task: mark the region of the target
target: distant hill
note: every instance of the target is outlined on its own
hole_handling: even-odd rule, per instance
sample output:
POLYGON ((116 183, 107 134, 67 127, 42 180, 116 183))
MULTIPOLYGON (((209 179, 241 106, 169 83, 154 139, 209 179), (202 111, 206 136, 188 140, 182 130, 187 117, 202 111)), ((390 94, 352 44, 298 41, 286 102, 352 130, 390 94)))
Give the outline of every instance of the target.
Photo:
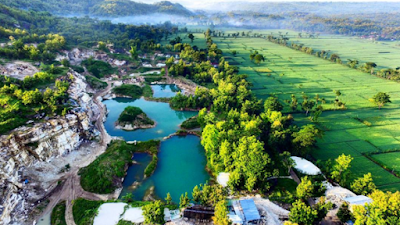
POLYGON ((107 17, 134 16, 137 15, 146 15, 154 13, 161 13, 172 14, 182 16, 190 16, 194 13, 177 3, 172 3, 168 1, 164 1, 153 4, 140 3, 128 0, 28 0, 30 1, 22 0, 0 0, 1 4, 26 10, 42 11, 46 11, 60 16, 83 15, 107 17))

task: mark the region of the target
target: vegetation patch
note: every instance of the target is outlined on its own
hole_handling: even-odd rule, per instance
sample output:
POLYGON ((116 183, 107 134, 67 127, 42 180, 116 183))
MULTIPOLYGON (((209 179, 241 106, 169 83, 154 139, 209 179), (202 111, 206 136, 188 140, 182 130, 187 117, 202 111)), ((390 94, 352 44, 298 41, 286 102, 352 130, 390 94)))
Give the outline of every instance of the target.
POLYGON ((197 119, 197 116, 193 116, 195 117, 192 117, 186 120, 181 124, 181 128, 184 129, 190 130, 191 129, 200 128, 200 125, 197 119))
POLYGON ((113 88, 113 93, 118 94, 116 95, 128 96, 134 99, 136 99, 140 98, 143 94, 143 90, 140 86, 129 84, 123 84, 123 85, 116 87, 113 88))
POLYGON ((263 73, 269 73, 274 72, 268 68, 258 68, 254 70, 258 71, 256 72, 263 73))
POLYGON ((93 76, 85 76, 86 80, 90 86, 94 89, 103 89, 107 87, 108 85, 107 83, 93 76))
POLYGON ((121 180, 125 175, 126 169, 132 162, 132 156, 134 152, 147 152, 150 154, 157 154, 160 141, 150 140, 152 141, 140 142, 136 144, 128 144, 124 141, 114 141, 110 143, 106 151, 88 166, 80 169, 79 174, 81 178, 80 182, 83 189, 90 192, 102 194, 107 194, 111 193, 121 186, 121 180))
POLYGON ((65 225, 67 224, 65 218, 66 206, 66 202, 64 201, 60 202, 53 208, 51 215, 51 225, 65 225))
POLYGON ((124 109, 124 110, 120 115, 118 119, 117 124, 123 128, 130 125, 133 129, 144 127, 148 127, 153 125, 156 123, 148 117, 139 107, 129 106, 124 109))
POLYGON ((146 168, 144 172, 145 176, 148 177, 152 175, 152 174, 155 170, 158 162, 158 158, 157 155, 153 155, 152 161, 149 164, 146 168))
POLYGON ((92 225, 93 223, 94 217, 97 215, 99 206, 105 202, 101 201, 94 201, 88 200, 81 198, 80 198, 73 201, 73 209, 72 207, 73 213, 73 217, 76 224, 77 225, 92 225))
POLYGON ((82 61, 81 65, 86 67, 89 72, 94 76, 98 78, 102 78, 105 76, 110 75, 116 72, 116 69, 112 67, 109 63, 102 61, 95 60, 91 58, 88 59, 83 61, 82 61))

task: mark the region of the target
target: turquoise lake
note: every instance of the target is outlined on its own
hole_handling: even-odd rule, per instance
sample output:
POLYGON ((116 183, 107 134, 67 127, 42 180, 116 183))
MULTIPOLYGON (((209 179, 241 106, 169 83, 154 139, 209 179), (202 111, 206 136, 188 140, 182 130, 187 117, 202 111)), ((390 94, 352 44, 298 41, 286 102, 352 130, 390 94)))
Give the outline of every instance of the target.
POLYGON ((151 85, 151 87, 153 91, 153 97, 158 98, 164 98, 162 97, 169 98, 174 97, 177 93, 181 91, 180 87, 179 89, 175 84, 164 84, 162 85, 151 85))
POLYGON ((116 98, 111 100, 107 100, 103 102, 109 111, 106 121, 104 125, 109 135, 114 136, 123 137, 127 141, 145 141, 153 139, 160 139, 174 133, 178 130, 181 123, 187 119, 198 114, 197 112, 192 112, 184 111, 186 112, 172 110, 168 103, 147 101, 142 98, 140 99, 134 100, 127 98, 116 98), (147 115, 150 118, 156 122, 156 127, 148 129, 140 129, 132 131, 126 131, 119 129, 115 129, 115 123, 122 112, 127 106, 135 106, 141 108, 147 115))
POLYGON ((135 154, 133 160, 141 162, 131 166, 123 183, 123 189, 120 196, 124 196, 126 193, 131 192, 136 200, 142 200, 145 195, 147 190, 153 186, 155 187, 154 192, 155 196, 159 198, 164 199, 169 191, 172 198, 175 203, 179 204, 179 198, 182 193, 188 192, 190 197, 194 186, 207 182, 210 178, 209 174, 205 171, 206 161, 204 150, 200 143, 200 138, 193 135, 189 135, 184 137, 175 136, 162 142, 158 156, 159 159, 157 167, 153 175, 143 181, 144 171, 147 165, 151 160, 151 156, 144 153, 139 153, 135 154), (143 182, 133 190, 132 185, 136 181, 143 182))
MULTIPOLYGON (((154 192, 155 196, 159 198, 164 199, 169 191, 174 202, 179 204, 179 197, 186 192, 190 195, 195 186, 208 181, 210 177, 205 169, 206 165, 206 159, 204 149, 201 145, 199 137, 192 135, 182 137, 176 136, 161 142, 160 149, 158 156, 158 165, 153 175, 148 178, 144 179, 144 170, 151 160, 151 156, 145 153, 138 153, 134 154, 133 160, 137 162, 129 167, 123 183, 123 189, 120 196, 124 196, 126 193, 131 192, 136 200, 142 200, 149 188, 155 187, 154 192), (140 182, 140 186, 132 187, 135 181, 140 182)), ((197 115, 197 112, 187 112, 175 111, 170 108, 168 103, 147 101, 143 99, 134 100, 126 98, 118 98, 110 100, 103 101, 109 111, 107 118, 104 124, 107 131, 111 136, 117 136, 122 137, 127 141, 145 141, 153 139, 161 139, 179 130, 179 126, 182 122, 191 117, 197 115), (133 131, 127 131, 115 129, 115 124, 120 114, 126 106, 134 106, 139 107, 152 119, 156 122, 156 127, 148 129, 141 129, 133 131)))

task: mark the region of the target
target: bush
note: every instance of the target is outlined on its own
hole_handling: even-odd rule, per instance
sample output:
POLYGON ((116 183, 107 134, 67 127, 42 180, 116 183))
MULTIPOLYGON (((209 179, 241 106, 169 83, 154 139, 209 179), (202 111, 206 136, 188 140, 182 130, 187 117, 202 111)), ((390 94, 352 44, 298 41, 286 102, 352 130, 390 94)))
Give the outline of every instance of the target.
POLYGON ((113 92, 118 95, 130 96, 131 97, 134 99, 140 98, 143 94, 143 89, 137 85, 123 84, 123 85, 113 88, 113 92))

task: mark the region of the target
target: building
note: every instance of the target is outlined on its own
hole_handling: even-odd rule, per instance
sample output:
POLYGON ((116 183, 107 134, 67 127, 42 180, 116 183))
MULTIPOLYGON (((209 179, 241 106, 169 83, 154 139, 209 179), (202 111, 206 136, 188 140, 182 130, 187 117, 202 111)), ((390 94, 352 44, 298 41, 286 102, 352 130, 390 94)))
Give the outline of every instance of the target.
POLYGON ((214 216, 214 208, 210 207, 205 207, 197 205, 194 206, 190 207, 189 207, 185 209, 183 213, 183 217, 193 221, 193 220, 198 221, 204 222, 208 222, 212 221, 212 217, 214 216))
POLYGON ((231 203, 231 208, 234 209, 230 211, 229 215, 228 215, 233 224, 257 224, 261 221, 261 217, 253 199, 244 199, 242 200, 232 200, 231 203))

